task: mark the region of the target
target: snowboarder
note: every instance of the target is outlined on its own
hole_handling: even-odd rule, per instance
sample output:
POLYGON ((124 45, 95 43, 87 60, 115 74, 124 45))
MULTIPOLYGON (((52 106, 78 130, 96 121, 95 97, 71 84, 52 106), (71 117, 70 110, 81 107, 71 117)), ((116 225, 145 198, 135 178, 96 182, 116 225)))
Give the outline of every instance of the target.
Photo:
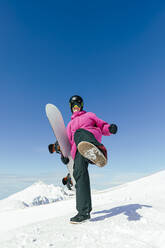
MULTIPOLYGON (((107 159, 107 151, 103 144, 99 143, 101 142, 102 135, 107 136, 117 133, 117 125, 108 123, 98 118, 95 114, 91 112, 87 112, 83 110, 84 103, 82 98, 78 95, 74 95, 69 99, 70 108, 72 113, 71 120, 67 127, 67 133, 71 147, 71 154, 74 160, 73 175, 76 182, 76 207, 78 214, 70 219, 70 223, 80 223, 90 219, 90 213, 92 209, 90 183, 88 171, 88 163, 96 164, 99 166, 105 166, 107 159)), ((68 163, 68 158, 61 156, 63 163, 68 163)))

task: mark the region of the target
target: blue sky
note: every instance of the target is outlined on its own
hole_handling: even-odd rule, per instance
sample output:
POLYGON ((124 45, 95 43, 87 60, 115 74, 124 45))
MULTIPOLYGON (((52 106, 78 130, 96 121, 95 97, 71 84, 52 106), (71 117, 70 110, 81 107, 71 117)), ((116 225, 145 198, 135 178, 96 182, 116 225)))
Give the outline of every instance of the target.
POLYGON ((94 112, 100 118, 110 123, 116 123, 120 129, 117 135, 103 138, 103 142, 107 147, 109 154, 109 161, 107 166, 101 170, 96 167, 89 167, 93 187, 100 188, 134 179, 160 170, 165 169, 165 160, 164 156, 165 138, 164 126, 165 122, 165 100, 164 96, 165 88, 165 5, 164 1, 48 1, 16 1, 1 1, 0 6, 0 102, 1 109, 0 124, 0 177, 10 183, 10 174, 18 177, 17 183, 23 181, 24 175, 29 178, 42 179, 47 175, 51 175, 48 181, 54 183, 58 181, 66 171, 65 166, 61 164, 59 157, 48 153, 47 144, 54 142, 54 138, 45 114, 45 104, 52 103, 59 107, 64 117, 65 125, 69 122, 71 114, 68 103, 70 95, 79 94, 84 98, 85 110, 94 112))

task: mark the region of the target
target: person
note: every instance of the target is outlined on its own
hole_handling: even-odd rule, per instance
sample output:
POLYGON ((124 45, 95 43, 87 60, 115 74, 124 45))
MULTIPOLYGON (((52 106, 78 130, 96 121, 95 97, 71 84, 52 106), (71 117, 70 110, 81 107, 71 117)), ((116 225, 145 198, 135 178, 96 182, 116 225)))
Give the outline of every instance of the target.
MULTIPOLYGON (((81 223, 85 221, 90 219, 90 213, 92 209, 91 196, 90 181, 89 177, 88 168, 89 163, 96 164, 103 167, 107 161, 107 151, 103 144, 101 143, 102 135, 106 136, 110 136, 112 134, 116 134, 118 128, 116 124, 109 124, 96 116, 97 115, 91 112, 87 112, 83 110, 84 104, 82 97, 75 95, 69 99, 70 108, 72 113, 71 120, 67 126, 67 134, 71 147, 71 155, 74 160, 73 173, 74 178, 76 182, 75 189, 76 187, 76 208, 78 212, 76 216, 72 217, 70 220, 71 223, 81 223), (103 164, 99 164, 97 160, 98 153, 104 162, 103 164), (90 143, 95 149, 91 148, 89 153, 89 147, 90 143)), ((68 158, 61 156, 63 163, 67 163, 68 158)))

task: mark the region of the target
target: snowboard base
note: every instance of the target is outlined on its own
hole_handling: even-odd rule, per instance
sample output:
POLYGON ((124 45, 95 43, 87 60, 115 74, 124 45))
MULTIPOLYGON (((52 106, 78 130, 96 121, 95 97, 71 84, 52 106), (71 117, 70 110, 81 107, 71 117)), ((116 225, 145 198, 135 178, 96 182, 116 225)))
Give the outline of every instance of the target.
POLYGON ((74 162, 70 154, 70 145, 67 134, 66 129, 62 115, 60 111, 55 105, 51 104, 47 104, 46 107, 46 114, 50 124, 53 130, 53 132, 59 144, 60 148, 61 151, 64 157, 68 157, 69 159, 69 163, 66 165, 69 173, 71 177, 73 185, 72 189, 75 189, 75 180, 73 176, 73 166, 74 162))

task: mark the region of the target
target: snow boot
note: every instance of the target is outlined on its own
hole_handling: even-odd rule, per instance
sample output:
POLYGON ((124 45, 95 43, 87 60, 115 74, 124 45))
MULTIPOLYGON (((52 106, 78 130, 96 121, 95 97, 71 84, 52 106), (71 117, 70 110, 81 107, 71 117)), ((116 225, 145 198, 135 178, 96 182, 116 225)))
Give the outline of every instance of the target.
POLYGON ((78 214, 70 219, 70 223, 74 224, 78 224, 88 221, 90 218, 90 214, 88 214, 82 215, 78 213, 78 214))
POLYGON ((106 149, 103 145, 97 146, 96 146, 91 143, 86 141, 83 141, 78 144, 78 150, 82 156, 86 158, 91 161, 98 166, 101 167, 105 166, 107 162, 107 153, 106 149))

